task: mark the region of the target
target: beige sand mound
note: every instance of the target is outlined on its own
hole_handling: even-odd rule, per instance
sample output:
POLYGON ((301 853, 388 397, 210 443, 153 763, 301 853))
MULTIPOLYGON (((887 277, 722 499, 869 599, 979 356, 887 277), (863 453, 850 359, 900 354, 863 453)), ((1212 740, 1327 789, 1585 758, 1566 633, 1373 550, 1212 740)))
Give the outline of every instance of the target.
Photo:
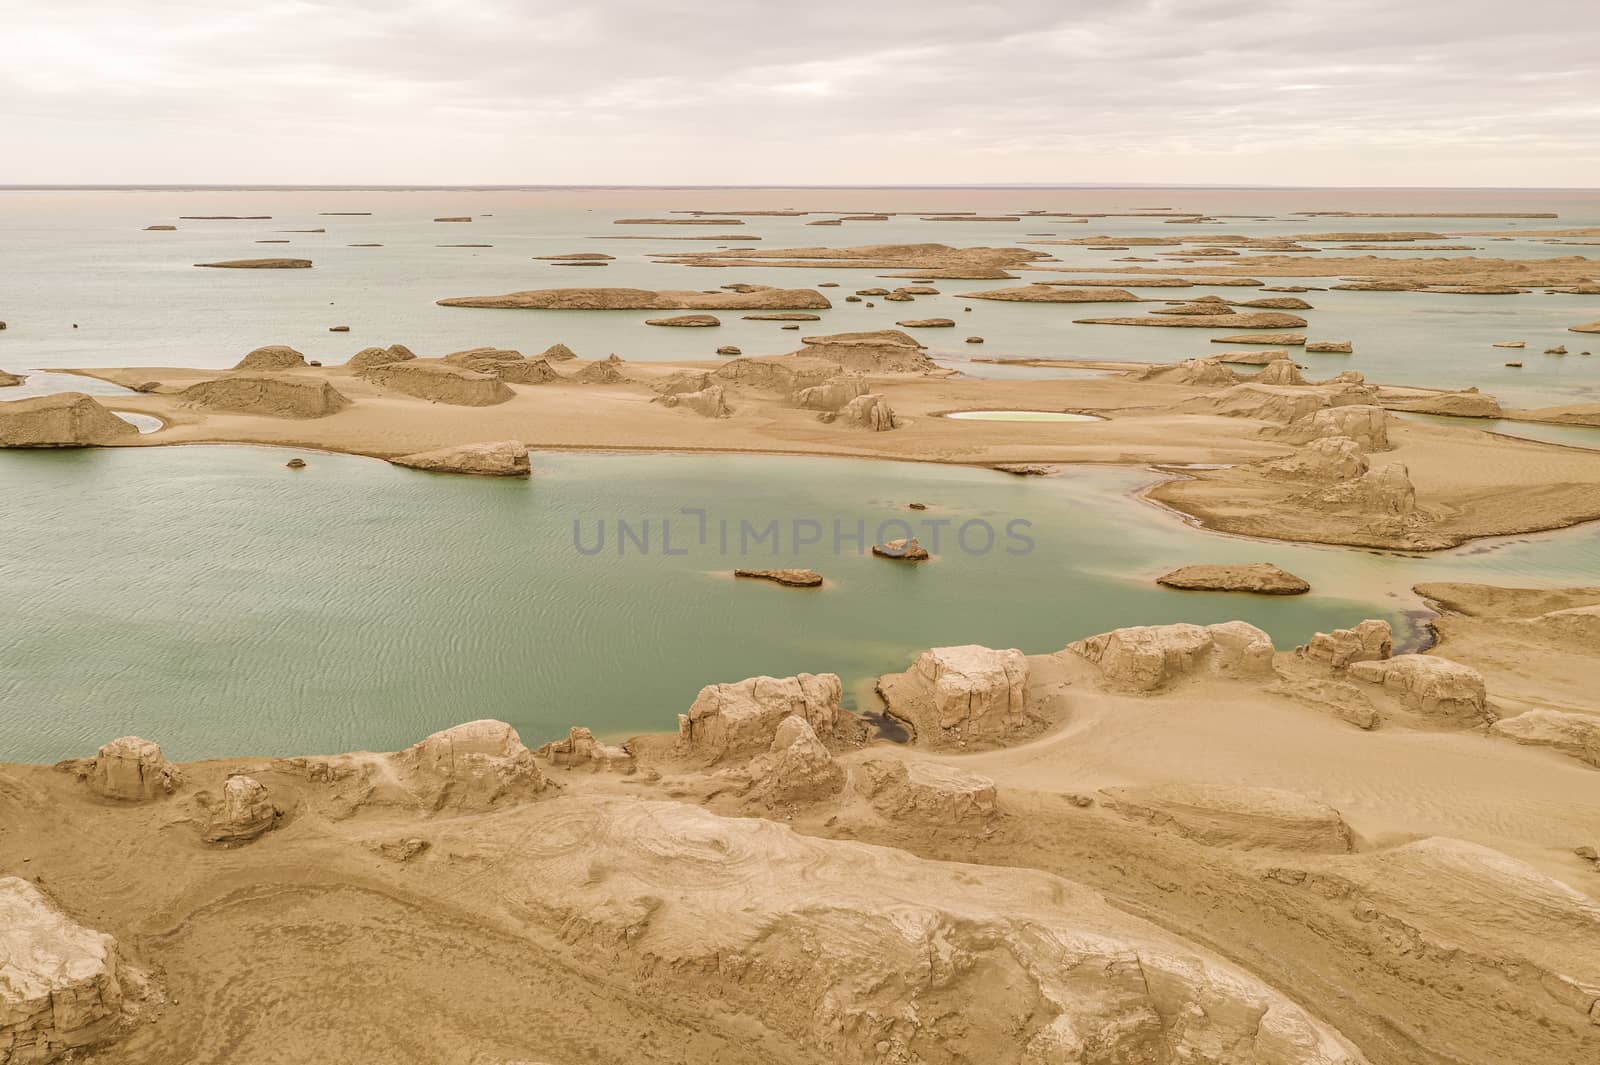
POLYGON ((1241 592, 1269 595, 1299 595, 1310 591, 1310 583, 1270 563, 1252 563, 1248 564, 1201 564, 1185 566, 1157 578, 1157 583, 1167 587, 1186 590, 1241 592))
POLYGON ((307 259, 291 258, 259 258, 253 259, 232 260, 193 264, 198 267, 236 269, 304 269, 313 267, 313 262, 307 259))
POLYGON ((1600 321, 1597 321, 1569 327, 1569 331, 1580 333, 1595 333, 1600 334, 1600 321))
POLYGON ((1021 286, 957 294, 962 298, 1015 302, 1054 303, 1137 302, 1140 298, 1122 288, 1074 288, 1049 285, 1035 284, 1021 286))
POLYGON ((0 403, 0 447, 71 447, 114 444, 136 439, 139 431, 130 423, 118 417, 92 397, 81 393, 70 392, 0 403))
POLYGON ((575 352, 563 343, 557 343, 552 345, 543 352, 540 357, 550 362, 574 360, 578 358, 575 352))
POLYGON ((514 309, 583 310, 785 310, 826 309, 833 306, 826 297, 812 289, 761 288, 744 292, 658 291, 622 288, 567 288, 523 291, 496 296, 448 298, 437 301, 440 306, 514 309))
MULTIPOLYGON (((1305 319, 1283 312, 1254 312, 1248 313, 1197 314, 1153 316, 1144 318, 1128 317, 1100 318, 1075 320, 1073 324, 1098 324, 1132 326, 1211 328, 1280 329, 1305 327, 1308 323, 1305 319)), ((1275 339, 1273 343, 1280 344, 1285 342, 1275 339)), ((1235 338, 1230 338, 1228 342, 1237 342, 1235 338)))
POLYGON ((932 359, 925 354, 924 346, 908 334, 896 329, 801 337, 803 347, 796 355, 835 362, 845 369, 864 372, 903 372, 920 373, 938 368, 932 359))
POLYGON ((840 362, 824 358, 813 358, 809 349, 802 355, 746 357, 735 358, 719 367, 714 373, 717 378, 745 387, 787 395, 829 382, 840 374, 840 362))
POLYGON ((505 402, 514 397, 514 391, 496 377, 440 362, 417 360, 376 366, 362 372, 360 376, 382 387, 431 402, 465 406, 489 406, 505 402))
POLYGON ((268 345, 252 350, 233 367, 238 370, 251 370, 270 371, 294 368, 307 365, 304 355, 298 351, 286 345, 268 345))
POLYGON ((206 410, 291 418, 319 418, 338 413, 351 405, 350 400, 324 380, 284 374, 258 373, 239 373, 189 386, 177 394, 181 403, 206 410))
POLYGON ((390 459, 393 464, 433 472, 488 476, 529 476, 531 472, 528 447, 520 441, 502 441, 498 442, 454 446, 390 459))
POLYGON ((452 353, 444 357, 444 362, 454 366, 495 377, 506 382, 520 384, 542 384, 557 380, 561 377, 544 358, 528 359, 515 350, 484 347, 452 353))
POLYGON ((1285 790, 1235 785, 1159 784, 1105 789, 1101 792, 1106 805, 1127 818, 1145 821, 1210 846, 1344 853, 1352 849, 1352 832, 1337 810, 1325 804, 1285 790))

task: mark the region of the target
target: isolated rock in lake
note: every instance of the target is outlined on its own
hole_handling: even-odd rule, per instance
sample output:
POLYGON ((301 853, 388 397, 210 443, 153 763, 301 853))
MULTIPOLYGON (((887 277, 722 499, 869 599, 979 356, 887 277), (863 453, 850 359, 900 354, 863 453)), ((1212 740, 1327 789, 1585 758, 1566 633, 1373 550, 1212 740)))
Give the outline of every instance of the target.
POLYGON ((440 306, 512 309, 579 310, 782 310, 827 309, 833 305, 824 295, 811 289, 785 289, 761 287, 747 292, 710 292, 675 290, 660 291, 622 288, 566 288, 523 291, 494 296, 448 298, 437 301, 440 306))
POLYGON ((1256 345, 1264 345, 1278 347, 1294 347, 1303 346, 1307 343, 1306 336, 1300 333, 1256 333, 1210 338, 1210 343, 1256 345))
POLYGON ((1349 853, 1353 847, 1353 833, 1336 809, 1326 804, 1286 790, 1239 785, 1159 784, 1102 789, 1103 804, 1125 818, 1146 822, 1209 846, 1248 849, 1262 848, 1320 853, 1349 853))
POLYGON ((919 760, 871 759, 860 763, 857 787, 880 814, 894 820, 945 826, 990 819, 996 812, 996 788, 992 779, 946 764, 919 760))
POLYGON ((1492 734, 1506 737, 1523 744, 1551 747, 1600 769, 1600 717, 1588 714, 1538 709, 1496 721, 1489 730, 1492 734))
POLYGON ((1349 354, 1353 352, 1353 345, 1351 341, 1308 341, 1304 350, 1309 353, 1326 353, 1349 354))
POLYGON ((305 269, 313 267, 313 262, 307 259, 291 258, 259 258, 255 259, 232 260, 193 264, 197 267, 231 269, 305 269))
POLYGON ((235 365, 235 370, 258 370, 269 371, 303 367, 307 365, 304 355, 298 351, 286 345, 268 345, 252 350, 235 365))
POLYGON ((357 373, 374 367, 415 360, 417 356, 405 345, 395 344, 386 348, 378 347, 368 347, 356 353, 347 363, 347 367, 357 373))
POLYGON ((0 403, 0 447, 47 448, 109 445, 136 439, 140 434, 132 424, 118 417, 92 397, 82 393, 67 392, 0 403))
POLYGON ((320 418, 338 413, 351 405, 350 400, 326 381, 312 377, 271 373, 237 373, 188 386, 176 395, 186 405, 214 411, 289 418, 320 418))
POLYGON ((274 827, 279 816, 279 811, 269 797, 267 788, 251 777, 236 774, 226 780, 221 801, 213 809, 210 823, 205 832, 205 839, 209 842, 223 844, 238 844, 251 841, 274 827))
POLYGON ((651 401, 670 408, 682 407, 708 418, 725 418, 730 416, 730 411, 725 401, 725 394, 721 385, 709 385, 702 390, 691 392, 675 392, 658 396, 651 401))
POLYGON ((895 416, 885 397, 879 394, 868 393, 859 396, 847 402, 837 413, 837 420, 845 425, 877 432, 891 430, 897 427, 895 416))
POLYGON ((514 397, 515 393, 496 377, 440 362, 414 360, 376 366, 363 371, 359 376, 382 387, 424 400, 462 406, 487 406, 502 403, 514 397))
POLYGON ((906 328, 949 328, 955 325, 953 320, 946 318, 931 318, 929 319, 918 319, 897 321, 895 325, 906 328))
POLYGON ((436 810, 445 808, 476 809, 533 797, 542 790, 544 781, 531 752, 524 746, 516 730, 504 722, 484 718, 435 733, 410 748, 387 756, 403 784, 426 806, 436 810))
POLYGON ((1569 331, 1580 333, 1595 333, 1600 334, 1600 321, 1596 321, 1588 323, 1569 327, 1569 331))
POLYGON ((679 715, 679 745, 686 750, 719 756, 742 752, 752 753, 770 747, 781 721, 792 714, 804 719, 821 738, 832 737, 845 713, 841 705, 842 685, 837 674, 800 674, 789 678, 756 677, 733 683, 709 685, 702 689, 687 713, 679 715))
POLYGON ((915 537, 892 539, 872 547, 872 554, 878 557, 899 560, 917 562, 929 560, 931 556, 915 537))
POLYGON ((141 802, 163 797, 172 793, 179 783, 179 772, 167 762, 159 745, 135 736, 127 736, 112 741, 100 747, 89 770, 88 781, 91 790, 104 797, 125 802, 141 802))
POLYGON ((179 227, 169 224, 157 224, 144 227, 144 231, 175 231, 179 227))
POLYGON ((1412 412, 1463 417, 1500 418, 1504 413, 1499 402, 1494 396, 1481 393, 1475 387, 1460 391, 1436 392, 1413 395, 1409 394, 1399 395, 1385 391, 1381 399, 1386 409, 1412 412))
POLYGON ((1156 583, 1173 588, 1187 590, 1242 592, 1269 595, 1299 595, 1311 590, 1308 582, 1270 563, 1245 564, 1204 564, 1185 566, 1159 577, 1156 583))
POLYGON ((1028 285, 957 294, 962 298, 978 299, 995 301, 1041 303, 1082 303, 1137 302, 1141 298, 1121 288, 1101 287, 1074 288, 1053 285, 1032 284, 1028 285))
POLYGON ((1299 652, 1306 658, 1324 663, 1336 670, 1343 669, 1356 662, 1385 660, 1391 656, 1393 645, 1392 631, 1388 621, 1369 619, 1350 629, 1336 629, 1329 633, 1315 633, 1311 641, 1299 652))
POLYGON ((1384 689, 1398 696, 1405 706, 1423 715, 1466 723, 1483 723, 1493 719, 1487 710, 1485 681, 1478 671, 1450 660, 1430 655, 1406 654, 1384 660, 1358 663, 1350 668, 1351 677, 1381 684, 1384 689))
POLYGON ((114 1036, 122 1016, 124 993, 119 976, 120 956, 113 936, 84 927, 63 913, 36 885, 19 877, 0 877, 0 1061, 20 1065, 43 1065, 69 1056, 114 1036))
POLYGON ((721 321, 716 316, 707 314, 693 314, 662 318, 646 319, 645 324, 650 326, 696 328, 716 327, 721 325, 721 321))
MULTIPOLYGON (((1308 324, 1306 320, 1283 312, 1229 313, 1177 315, 1153 315, 1145 318, 1129 317, 1097 318, 1074 320, 1074 324, 1098 324, 1132 326, 1208 328, 1282 329, 1303 327, 1308 324)), ((1232 337, 1227 342, 1238 342, 1238 337, 1232 337)), ((1272 343, 1285 343, 1275 338, 1272 343)))
POLYGON ((1258 677, 1272 674, 1273 647, 1269 635, 1242 620, 1205 626, 1182 623, 1166 625, 1122 628, 1069 644, 1066 649, 1096 665, 1108 686, 1144 692, 1154 691, 1203 672, 1236 677, 1258 677))
POLYGON ((531 474, 528 448, 521 440, 505 441, 452 446, 390 459, 392 464, 433 472, 502 477, 525 477, 531 474))
POLYGON ((820 587, 824 582, 822 576, 814 570, 806 569, 735 569, 734 577, 764 580, 790 587, 820 587))

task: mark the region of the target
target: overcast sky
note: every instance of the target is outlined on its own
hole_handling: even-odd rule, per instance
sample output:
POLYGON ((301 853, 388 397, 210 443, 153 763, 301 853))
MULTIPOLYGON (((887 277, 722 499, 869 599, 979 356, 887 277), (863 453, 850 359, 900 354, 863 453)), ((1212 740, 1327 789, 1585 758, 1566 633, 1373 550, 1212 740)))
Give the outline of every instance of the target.
POLYGON ((1600 186, 1600 0, 1002 0, 810 0, 782 5, 671 0, 133 0, 0 0, 6 60, 0 68, 0 183, 465 183, 770 184, 1092 182, 1600 186))

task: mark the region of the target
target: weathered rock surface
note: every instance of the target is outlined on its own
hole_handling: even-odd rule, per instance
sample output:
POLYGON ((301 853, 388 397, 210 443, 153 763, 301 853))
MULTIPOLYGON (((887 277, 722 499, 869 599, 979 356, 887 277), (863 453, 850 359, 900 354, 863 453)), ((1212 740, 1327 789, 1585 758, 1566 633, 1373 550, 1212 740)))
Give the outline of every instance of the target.
POLYGON ((806 569, 736 569, 733 574, 738 578, 759 579, 791 587, 820 587, 824 582, 822 576, 814 570, 806 569))
POLYGON ((1165 383, 1227 388, 1239 383, 1238 375, 1215 359, 1195 358, 1172 364, 1160 364, 1132 371, 1129 376, 1138 380, 1165 383))
POLYGON ((1369 462, 1359 442, 1343 436, 1331 436, 1312 440, 1291 456, 1262 464, 1263 469, 1290 479, 1324 483, 1336 483, 1360 477, 1369 470, 1369 462))
POLYGON ((823 384, 800 389, 794 393, 795 405, 800 408, 820 411, 837 412, 848 403, 868 393, 870 385, 863 377, 841 375, 823 384))
POLYGON ((730 416, 730 411, 725 401, 725 394, 722 386, 712 384, 701 390, 692 392, 676 392, 658 396, 651 401, 670 408, 682 407, 707 418, 725 418, 730 416))
POLYGON ((403 784, 426 806, 435 810, 450 808, 479 808, 533 797, 543 788, 543 780, 532 753, 524 746, 516 730, 502 721, 482 719, 437 732, 406 750, 387 756, 403 784))
POLYGON ((1295 347, 1304 346, 1307 342, 1306 335, 1299 333, 1253 333, 1210 338, 1211 343, 1231 344, 1264 345, 1276 347, 1295 347))
POLYGON ((1275 849, 1344 854, 1352 849, 1353 834, 1336 809, 1291 791, 1241 785, 1161 784, 1102 789, 1103 803, 1126 818, 1148 822, 1210 846, 1275 849))
MULTIPOLYGON (((1159 327, 1275 329, 1298 328, 1308 325, 1305 319, 1288 313, 1262 311, 1184 315, 1153 315, 1149 317, 1117 317, 1074 320, 1074 324, 1096 324, 1159 327)), ((1270 343, 1283 344, 1282 340, 1275 337, 1270 343)), ((1238 342, 1238 338, 1230 337, 1227 342, 1238 342)))
POLYGON ((439 362, 416 360, 398 362, 372 367, 362 372, 360 376, 382 387, 427 401, 466 406, 490 406, 510 400, 515 394, 510 387, 494 376, 439 362))
POLYGON ((951 825, 988 819, 996 813, 996 786, 989 778, 941 763, 913 760, 871 759, 858 764, 857 787, 879 813, 892 819, 942 825, 951 825))
POLYGON ((26 380, 26 376, 13 374, 0 369, 0 387, 9 387, 21 385, 26 380))
POLYGON ((770 747, 780 721, 793 714, 805 720, 821 738, 832 737, 845 713, 841 705, 842 687, 837 674, 801 674, 789 678, 756 677, 733 683, 704 686, 687 713, 679 716, 679 746, 686 750, 721 757, 730 754, 753 752, 770 747))
POLYGON ((1251 383, 1235 385, 1185 401, 1177 408, 1183 412, 1249 418, 1286 425, 1305 418, 1329 406, 1331 400, 1327 393, 1319 389, 1251 383))
POLYGON ((872 554, 879 557, 916 562, 929 560, 931 556, 915 537, 893 539, 872 547, 872 554))
POLYGON ((1031 284, 1027 285, 957 294, 962 298, 998 301, 1042 303, 1082 303, 1137 302, 1141 298, 1121 288, 1105 287, 1088 287, 1078 288, 1053 285, 1031 284))
POLYGON ((555 766, 569 768, 584 766, 597 771, 616 771, 632 773, 636 767, 633 754, 624 746, 603 744, 594 737, 590 729, 582 727, 570 727, 568 739, 550 742, 538 749, 538 755, 546 758, 555 766))
POLYGON ((193 264, 198 267, 234 269, 302 269, 311 268, 313 264, 312 260, 296 258, 258 258, 254 259, 231 260, 193 264))
POLYGON ((1373 528, 1390 528, 1400 532, 1417 510, 1415 491, 1406 466, 1399 463, 1391 463, 1381 467, 1372 468, 1356 479, 1331 485, 1312 494, 1307 500, 1319 506, 1356 513, 1373 528))
POLYGON ((436 301, 440 306, 515 309, 584 310, 802 310, 831 308, 831 301, 815 290, 756 287, 744 292, 658 291, 623 288, 565 288, 523 291, 496 296, 447 298, 436 301))
POLYGON ((1297 595, 1311 591, 1308 582, 1270 563, 1252 563, 1248 564, 1201 564, 1182 567, 1157 578, 1157 583, 1168 587, 1187 590, 1242 592, 1269 595, 1297 595))
POLYGON ((527 359, 519 351, 484 347, 452 353, 443 358, 445 363, 494 377, 509 383, 534 385, 559 380, 560 376, 544 358, 527 359))
POLYGON ((124 995, 118 973, 120 961, 114 937, 82 926, 63 913, 34 884, 18 877, 0 877, 0 1062, 18 1065, 45 1065, 113 1036, 122 1014, 124 995))
POLYGON ((963 738, 1000 737, 1031 725, 1025 700, 1029 669, 1026 657, 1016 649, 996 650, 974 644, 930 649, 919 655, 908 672, 881 677, 877 685, 891 715, 912 725, 921 741, 936 739, 939 733, 958 732, 963 738))
POLYGON ((714 384, 712 375, 707 371, 679 370, 651 385, 653 391, 662 396, 702 391, 714 384))
POLYGON ((893 430, 897 425, 895 415, 885 396, 868 392, 849 401, 837 411, 837 421, 848 426, 878 432, 893 430))
POLYGON ((572 376, 572 380, 585 384, 599 384, 603 385, 625 383, 629 380, 620 368, 623 361, 613 353, 607 359, 595 361, 584 367, 572 376))
POLYGON ((905 328, 950 328, 956 324, 952 319, 944 318, 929 318, 927 319, 916 319, 897 321, 895 325, 905 328))
POLYGON ((661 318, 646 319, 645 324, 653 326, 699 328, 721 326, 721 321, 716 316, 707 314, 692 314, 661 318))
POLYGON ((387 347, 368 347, 356 353, 347 363, 347 367, 357 373, 370 368, 394 363, 414 360, 418 357, 405 345, 395 344, 387 347))
POLYGON ((130 423, 118 417, 92 397, 82 393, 68 392, 4 402, 0 402, 0 447, 74 447, 116 444, 138 438, 138 430, 130 423))
POLYGON ((840 368, 838 364, 829 360, 801 355, 735 358, 714 370, 714 376, 741 386, 790 395, 802 389, 825 383, 839 376, 840 368))
POLYGON ((769 802, 788 804, 820 801, 840 791, 845 781, 845 771, 837 763, 810 723, 803 717, 791 715, 779 721, 770 747, 771 765, 762 772, 764 796, 769 802))
POLYGON ((1306 352, 1313 353, 1353 354, 1353 343, 1349 341, 1308 341, 1305 347, 1306 352))
POLYGON ((1397 696, 1404 706, 1422 715, 1467 724, 1482 724, 1493 720, 1487 708, 1485 683, 1481 673, 1469 667, 1437 656, 1417 654, 1406 654, 1378 661, 1359 662, 1350 667, 1350 674, 1355 678, 1381 684, 1384 690, 1397 696))
POLYGON ((540 357, 550 362, 565 361, 579 358, 565 343, 558 343, 552 345, 543 352, 540 357))
POLYGON ((177 770, 169 765, 158 745, 138 737, 126 736, 112 741, 100 747, 89 769, 88 782, 92 791, 106 798, 127 802, 142 802, 163 797, 172 793, 178 785, 180 778, 177 770))
POLYGON ((1392 631, 1388 621, 1368 619, 1349 629, 1336 629, 1329 633, 1316 633, 1308 644, 1299 650, 1302 655, 1311 660, 1321 662, 1336 670, 1343 670, 1353 663, 1388 659, 1392 655, 1393 643, 1392 631))
POLYGON ((1600 769, 1600 718, 1593 715, 1538 709, 1496 721, 1490 728, 1491 733, 1509 738, 1523 744, 1551 747, 1600 769))
POLYGON ((1479 392, 1475 387, 1464 390, 1415 394, 1386 391, 1381 394, 1381 402, 1386 409, 1411 412, 1464 417, 1499 418, 1504 412, 1496 397, 1479 392))
POLYGON ((837 363, 845 369, 866 372, 922 373, 937 368, 922 344, 901 330, 887 329, 874 331, 802 337, 803 349, 795 354, 813 358, 826 359, 837 363))
POLYGON ((253 778, 236 774, 225 781, 221 800, 213 808, 210 822, 205 831, 205 839, 209 842, 227 845, 249 842, 273 828, 277 822, 279 811, 269 797, 266 787, 253 778))
POLYGON ((260 370, 267 371, 288 369, 307 366, 304 354, 286 345, 267 345, 253 350, 243 357, 235 366, 235 370, 260 370))
POLYGON ((388 461, 396 465, 432 472, 503 477, 525 477, 531 474, 529 450, 522 441, 513 440, 452 446, 393 458, 388 461))
POLYGON ((1332 437, 1344 437, 1355 441, 1367 451, 1385 451, 1390 447, 1387 431, 1389 416, 1383 408, 1374 405, 1353 404, 1319 409, 1293 420, 1288 426, 1273 435, 1295 443, 1308 443, 1314 440, 1332 437))
POLYGON ((1253 379, 1257 383, 1265 385, 1296 386, 1308 384, 1306 380, 1292 360, 1283 358, 1268 363, 1253 379))
POLYGON ((348 408, 352 402, 328 382, 313 377, 276 373, 237 373, 191 385, 176 394, 181 402, 192 407, 215 411, 287 418, 318 418, 330 416, 348 408))
POLYGON ((1273 648, 1269 634, 1247 623, 1238 621, 1204 626, 1183 623, 1166 625, 1122 628, 1069 644, 1066 649, 1098 666, 1107 686, 1142 692, 1155 691, 1197 674, 1208 673, 1233 677, 1258 677, 1271 675, 1273 648))

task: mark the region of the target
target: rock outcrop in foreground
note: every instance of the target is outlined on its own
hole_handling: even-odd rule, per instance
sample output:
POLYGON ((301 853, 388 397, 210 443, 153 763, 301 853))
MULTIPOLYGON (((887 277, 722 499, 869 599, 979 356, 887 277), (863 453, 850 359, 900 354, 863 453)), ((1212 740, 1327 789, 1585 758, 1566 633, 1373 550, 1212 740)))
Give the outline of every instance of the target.
POLYGON ((0 1064, 43 1065, 109 1037, 122 1017, 123 991, 118 979, 119 957, 115 940, 109 935, 83 927, 61 912, 34 884, 17 877, 0 877, 0 1064))
POLYGON ((390 462, 396 465, 434 472, 501 477, 527 477, 531 472, 528 447, 520 441, 493 442, 454 446, 392 458, 390 462))
POLYGON ((906 673, 882 676, 877 686, 890 714, 915 728, 919 744, 937 743, 941 739, 995 739, 1016 733, 1034 724, 1027 712, 1026 693, 1030 669, 1026 658, 1018 649, 990 649, 975 644, 931 649, 920 654, 906 673))
POLYGON ((126 802, 141 802, 163 797, 172 793, 179 783, 179 774, 167 762, 159 746, 153 742, 129 735, 112 741, 100 747, 90 766, 88 781, 92 790, 103 797, 126 802))
POLYGON ((92 397, 82 393, 69 392, 0 403, 0 447, 48 448, 110 445, 136 439, 140 433, 130 422, 118 417, 92 397))
POLYGON ((1205 626, 1184 623, 1124 628, 1068 644, 1067 650, 1097 665, 1107 686, 1145 692, 1154 691, 1191 676, 1208 673, 1234 677, 1268 676, 1273 672, 1273 645, 1267 633, 1241 620, 1205 626))
POLYGON ((845 712, 841 704, 842 686, 837 674, 800 674, 789 678, 756 677, 733 683, 704 686, 688 712, 679 716, 679 746, 687 751, 717 756, 754 751, 770 746, 780 722, 790 715, 801 717, 822 738, 832 737, 845 712))
POLYGON ((454 808, 477 809, 536 796, 545 785, 531 751, 524 745, 515 729, 501 721, 483 719, 436 732, 410 748, 387 757, 412 794, 432 809, 454 808))
POLYGON ((281 373, 236 373, 191 385, 177 394, 180 402, 190 406, 212 411, 286 418, 321 418, 336 414, 350 406, 352 402, 328 382, 317 378, 281 373))
POLYGON ((1278 789, 1232 785, 1164 784, 1103 789, 1103 803, 1127 818, 1148 822, 1210 846, 1260 848, 1344 854, 1352 849, 1353 837, 1350 828, 1334 808, 1292 792, 1278 789))

